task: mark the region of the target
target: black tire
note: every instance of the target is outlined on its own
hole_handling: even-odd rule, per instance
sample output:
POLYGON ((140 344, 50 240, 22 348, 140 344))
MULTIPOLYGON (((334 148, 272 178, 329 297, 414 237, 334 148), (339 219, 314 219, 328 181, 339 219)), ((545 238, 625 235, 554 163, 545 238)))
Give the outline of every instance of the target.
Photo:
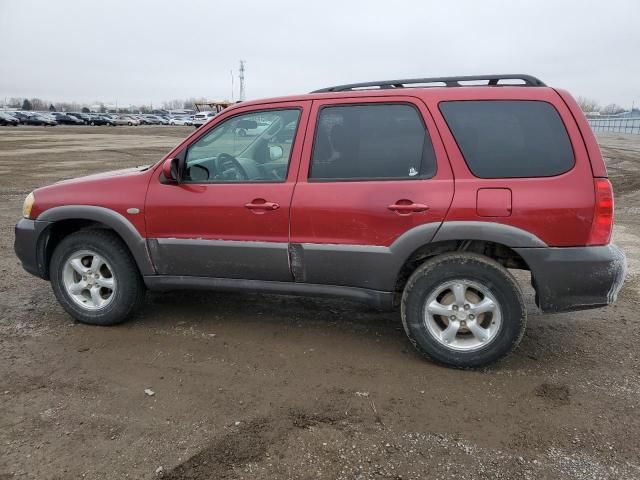
POLYGON ((474 253, 454 253, 440 255, 422 264, 410 277, 403 292, 401 307, 402 322, 407 336, 416 349, 424 356, 446 366, 457 368, 477 368, 487 366, 499 360, 518 346, 526 327, 526 310, 519 285, 515 279, 502 265, 490 258, 474 253), (472 350, 457 350, 446 345, 431 332, 425 319, 426 301, 442 286, 458 280, 469 281, 486 288, 498 303, 501 313, 501 322, 494 335, 487 343, 472 350))
POLYGON ((62 307, 74 318, 80 322, 93 325, 108 326, 120 323, 128 319, 144 302, 145 288, 143 281, 136 264, 128 249, 121 239, 113 231, 96 229, 77 232, 65 237, 56 247, 53 253, 50 264, 50 275, 52 287, 55 295, 62 307), (74 253, 81 250, 90 250, 103 257, 111 268, 117 283, 114 293, 114 297, 105 307, 94 310, 89 310, 78 305, 71 297, 64 286, 63 273, 66 262, 74 253))

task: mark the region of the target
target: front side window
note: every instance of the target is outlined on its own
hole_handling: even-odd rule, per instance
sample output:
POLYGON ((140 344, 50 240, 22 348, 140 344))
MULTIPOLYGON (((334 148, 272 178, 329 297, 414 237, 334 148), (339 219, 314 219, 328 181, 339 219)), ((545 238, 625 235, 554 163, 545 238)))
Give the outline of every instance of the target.
POLYGON ((452 133, 471 172, 477 177, 486 178, 547 177, 561 174, 571 169, 575 163, 572 147, 562 120, 554 107, 547 102, 524 100, 475 100, 473 101, 449 101, 440 103, 440 109, 452 133))
POLYGON ((309 179, 317 181, 395 179, 414 179, 434 176, 436 166, 434 150, 428 133, 417 109, 407 104, 367 104, 362 105, 328 106, 321 109, 316 130, 309 179))
POLYGON ((262 182, 283 182, 287 174, 294 137, 300 117, 300 109, 289 109, 252 112, 232 117, 219 124, 189 147, 186 156, 183 181, 189 183, 233 183, 262 182))

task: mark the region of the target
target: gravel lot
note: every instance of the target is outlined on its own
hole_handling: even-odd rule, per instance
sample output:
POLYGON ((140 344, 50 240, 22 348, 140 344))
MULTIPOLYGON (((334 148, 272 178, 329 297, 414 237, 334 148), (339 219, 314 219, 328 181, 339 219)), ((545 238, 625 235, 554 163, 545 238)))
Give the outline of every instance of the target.
POLYGON ((640 301, 640 136, 599 135, 617 195, 615 241, 624 247, 631 269, 617 304, 604 309, 543 316, 534 307, 528 286, 529 328, 518 350, 494 368, 481 371, 456 371, 436 366, 417 356, 406 339, 397 313, 381 313, 347 302, 273 296, 193 292, 148 294, 146 307, 133 321, 108 329, 77 324, 58 306, 48 283, 24 273, 13 251, 13 230, 24 198, 31 189, 65 178, 153 162, 193 129, 186 127, 0 127, 0 478, 67 479, 71 478, 274 479, 408 479, 413 478, 640 479, 640 301))

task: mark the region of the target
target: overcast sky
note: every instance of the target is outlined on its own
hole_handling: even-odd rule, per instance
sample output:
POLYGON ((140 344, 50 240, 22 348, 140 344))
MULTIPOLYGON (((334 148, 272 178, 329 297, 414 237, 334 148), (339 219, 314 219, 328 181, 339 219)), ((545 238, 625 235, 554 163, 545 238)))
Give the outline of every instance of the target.
POLYGON ((239 59, 246 59, 246 91, 248 99, 305 92, 334 84, 392 78, 515 72, 534 74, 550 85, 568 89, 575 95, 591 96, 603 104, 614 102, 627 107, 640 104, 640 0, 451 1, 435 0, 394 1, 274 0, 255 1, 125 0, 94 1, 84 0, 0 0, 0 97, 38 97, 55 101, 146 103, 186 97, 229 98, 231 94, 231 69, 237 77, 239 59))

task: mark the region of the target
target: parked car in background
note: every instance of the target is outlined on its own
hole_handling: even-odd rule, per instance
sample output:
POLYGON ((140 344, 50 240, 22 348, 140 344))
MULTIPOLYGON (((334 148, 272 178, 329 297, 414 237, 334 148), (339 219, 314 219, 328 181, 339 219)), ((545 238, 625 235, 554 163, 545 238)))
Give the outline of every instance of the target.
POLYGON ((144 116, 145 119, 149 125, 160 125, 163 123, 162 122, 159 118, 154 115, 149 114, 144 116))
POLYGON ((74 116, 59 112, 54 112, 50 115, 55 118, 55 120, 58 124, 71 125, 81 125, 85 123, 81 120, 74 116))
POLYGON ((52 113, 47 111, 48 112, 34 112, 35 114, 41 117, 50 122, 55 122, 57 125, 57 121, 56 118, 52 113))
POLYGON ((166 120, 162 116, 153 114, 146 115, 146 117, 147 118, 151 121, 151 124, 164 125, 170 123, 166 120))
POLYGON ((19 119, 22 124, 29 125, 44 125, 43 121, 37 118, 33 112, 21 111, 15 111, 12 115, 19 119))
POLYGON ((193 122, 187 117, 171 117, 168 124, 173 125, 185 126, 185 125, 189 126, 193 125, 193 122))
POLYGON ((29 116, 24 113, 20 111, 14 111, 10 114, 15 118, 22 124, 28 124, 26 120, 27 120, 29 116))
POLYGON ((78 113, 72 112, 74 113, 68 113, 68 115, 72 116, 79 119, 80 120, 86 125, 90 124, 89 123, 90 117, 88 114, 84 113, 78 113))
POLYGON ((20 124, 20 120, 14 116, 9 113, 5 112, 0 112, 0 125, 7 126, 16 126, 20 124))
POLYGON ((193 122, 193 126, 197 127, 198 128, 203 125, 216 115, 217 113, 213 111, 203 111, 205 112, 200 112, 194 115, 193 122))
POLYGON ((100 126, 115 126, 115 120, 103 114, 91 114, 89 122, 90 125, 95 126, 93 125, 100 126))
POLYGON ((50 117, 36 112, 15 112, 19 117, 21 122, 27 125, 44 126, 53 126, 58 125, 56 121, 50 117))
POLYGON ((246 121, 239 124, 235 131, 235 134, 241 137, 250 136, 256 136, 260 134, 270 126, 270 123, 262 121, 246 121))
POLYGON ((138 115, 137 117, 140 122, 141 125, 156 125, 159 123, 155 120, 150 118, 146 115, 138 115))
POLYGON ((130 115, 121 115, 116 119, 115 120, 115 124, 118 125, 138 126, 140 124, 139 120, 130 115))

